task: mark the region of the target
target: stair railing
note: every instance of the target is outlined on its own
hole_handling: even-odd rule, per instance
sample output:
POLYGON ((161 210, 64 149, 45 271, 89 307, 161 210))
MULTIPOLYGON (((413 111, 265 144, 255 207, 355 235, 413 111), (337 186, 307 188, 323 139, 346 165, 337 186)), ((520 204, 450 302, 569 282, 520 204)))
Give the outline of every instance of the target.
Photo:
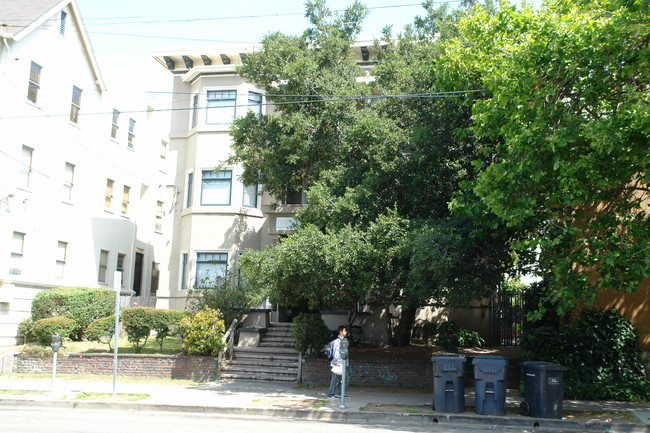
POLYGON ((232 323, 224 335, 223 340, 224 346, 221 350, 218 355, 217 362, 217 379, 219 380, 221 377, 222 367, 222 363, 226 360, 231 360, 233 355, 234 347, 234 342, 235 330, 238 320, 234 319, 232 323))

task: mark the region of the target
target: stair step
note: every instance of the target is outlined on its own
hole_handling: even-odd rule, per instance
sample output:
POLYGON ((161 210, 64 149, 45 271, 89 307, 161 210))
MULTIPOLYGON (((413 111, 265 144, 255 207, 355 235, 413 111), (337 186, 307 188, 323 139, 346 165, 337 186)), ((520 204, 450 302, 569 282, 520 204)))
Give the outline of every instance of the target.
POLYGON ((295 347, 293 342, 288 343, 270 342, 260 342, 258 347, 263 347, 268 348, 272 347, 279 348, 291 348, 295 347))
POLYGON ((291 375, 295 376, 298 371, 298 366, 296 365, 292 367, 279 366, 265 367, 260 367, 248 365, 227 364, 228 366, 226 371, 229 373, 248 373, 281 375, 291 375))
POLYGON ((225 371, 220 374, 221 379, 227 379, 247 381, 264 382, 272 382, 293 383, 297 382, 297 378, 295 375, 292 377, 287 377, 267 375, 243 374, 231 374, 225 371))
POLYGON ((235 353, 232 360, 251 362, 297 362, 297 355, 293 355, 287 354, 283 355, 261 354, 251 353, 239 354, 235 353))
POLYGON ((257 369, 262 370, 270 369, 274 370, 283 371, 289 369, 293 370, 297 370, 298 366, 297 360, 290 362, 265 361, 255 360, 241 360, 236 359, 224 362, 228 369, 235 368, 245 368, 253 370, 257 369))
POLYGON ((251 347, 235 347, 234 350, 240 353, 253 353, 276 354, 287 354, 298 355, 298 352, 294 348, 279 347, 271 348, 267 347, 263 348, 258 346, 253 346, 251 347))
POLYGON ((276 327, 281 328, 289 328, 293 327, 293 323, 289 322, 270 322, 269 325, 270 328, 276 327))

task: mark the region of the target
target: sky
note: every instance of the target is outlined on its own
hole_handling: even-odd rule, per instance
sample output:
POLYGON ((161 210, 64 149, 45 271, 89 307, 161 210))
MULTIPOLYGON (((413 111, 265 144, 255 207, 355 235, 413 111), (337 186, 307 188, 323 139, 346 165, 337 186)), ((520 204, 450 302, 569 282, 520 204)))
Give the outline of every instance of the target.
MULTIPOLYGON (((152 58, 152 53, 161 50, 179 48, 194 48, 207 45, 214 46, 230 45, 235 43, 258 44, 264 35, 276 31, 299 36, 309 24, 304 15, 304 0, 186 0, 182 1, 162 0, 76 0, 102 72, 112 69, 131 72, 129 82, 140 84, 148 91, 165 91, 171 87, 172 75, 152 58)), ((415 16, 424 14, 421 0, 367 0, 362 2, 370 9, 359 40, 370 40, 381 37, 381 28, 391 24, 395 33, 402 31, 405 25, 413 22, 415 16)), ((351 4, 353 0, 328 0, 327 5, 331 10, 342 10, 351 4)), ((127 80, 122 80, 117 86, 128 85, 127 80)))

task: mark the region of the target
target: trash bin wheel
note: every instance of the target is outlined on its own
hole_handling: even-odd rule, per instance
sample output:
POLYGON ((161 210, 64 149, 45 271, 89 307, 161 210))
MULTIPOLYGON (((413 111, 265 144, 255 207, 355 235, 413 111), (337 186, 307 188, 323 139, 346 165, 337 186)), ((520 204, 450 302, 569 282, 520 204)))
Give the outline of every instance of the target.
POLYGON ((522 401, 520 404, 519 410, 521 415, 528 416, 530 415, 530 404, 526 401, 522 401))

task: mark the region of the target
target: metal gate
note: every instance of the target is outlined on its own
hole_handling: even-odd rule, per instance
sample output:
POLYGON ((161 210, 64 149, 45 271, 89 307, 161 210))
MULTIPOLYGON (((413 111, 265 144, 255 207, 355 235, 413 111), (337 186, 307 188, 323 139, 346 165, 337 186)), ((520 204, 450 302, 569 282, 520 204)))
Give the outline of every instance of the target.
POLYGON ((492 296, 492 310, 491 314, 492 330, 492 345, 499 346, 516 346, 520 345, 523 328, 524 308, 523 297, 521 293, 509 291, 497 291, 492 296))

